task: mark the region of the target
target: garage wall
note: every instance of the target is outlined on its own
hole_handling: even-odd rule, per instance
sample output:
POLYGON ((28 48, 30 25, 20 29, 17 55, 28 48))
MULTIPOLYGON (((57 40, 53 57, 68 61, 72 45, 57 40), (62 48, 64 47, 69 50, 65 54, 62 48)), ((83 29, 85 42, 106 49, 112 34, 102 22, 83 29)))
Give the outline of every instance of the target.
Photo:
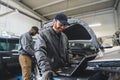
MULTIPOLYGON (((16 35, 19 36, 23 33, 27 31, 32 27, 30 26, 36 26, 40 27, 40 22, 26 16, 18 12, 14 12, 14 13, 0 17, 0 35, 6 34, 6 32, 7 32, 12 35, 16 35)), ((2 14, 10 11, 12 10, 4 6, 0 5, 0 14, 2 14)))
POLYGON ((30 18, 18 13, 19 14, 16 14, 2 18, 1 17, 0 22, 1 26, 0 27, 2 28, 1 31, 2 29, 1 34, 6 31, 7 32, 11 33, 12 34, 13 33, 18 36, 27 31, 32 27, 30 26, 36 26, 40 27, 40 22, 34 20, 30 18))
POLYGON ((113 34, 116 30, 116 26, 114 14, 114 10, 112 9, 106 9, 108 10, 103 10, 89 13, 87 14, 83 14, 79 16, 74 16, 77 18, 79 18, 83 20, 90 25, 97 24, 98 24, 98 23, 102 25, 91 27, 94 31, 98 38, 99 37, 112 36, 113 34))
POLYGON ((120 2, 119 0, 118 10, 117 8, 118 12, 118 18, 119 22, 118 20, 119 28, 120 30, 120 2))

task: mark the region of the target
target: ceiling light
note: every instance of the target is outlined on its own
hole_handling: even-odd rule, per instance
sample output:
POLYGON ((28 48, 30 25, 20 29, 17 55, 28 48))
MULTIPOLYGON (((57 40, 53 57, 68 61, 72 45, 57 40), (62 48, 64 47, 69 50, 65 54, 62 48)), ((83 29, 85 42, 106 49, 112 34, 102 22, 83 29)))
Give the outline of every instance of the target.
POLYGON ((12 11, 11 11, 1 14, 0 13, 0 17, 2 17, 15 14, 20 12, 16 9, 12 11))
POLYGON ((99 27, 103 24, 99 23, 94 23, 96 24, 91 24, 88 26, 93 27, 99 27))

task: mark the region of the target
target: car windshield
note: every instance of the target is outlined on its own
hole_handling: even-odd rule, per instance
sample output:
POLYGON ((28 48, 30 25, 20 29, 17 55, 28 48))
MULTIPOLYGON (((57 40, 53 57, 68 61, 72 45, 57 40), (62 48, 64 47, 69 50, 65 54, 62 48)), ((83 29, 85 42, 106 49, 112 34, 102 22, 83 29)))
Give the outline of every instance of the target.
POLYGON ((17 39, 10 39, 2 38, 4 39, 0 39, 0 51, 16 51, 18 48, 18 44, 19 40, 17 39))
POLYGON ((92 45, 89 43, 85 43, 73 42, 69 42, 69 48, 72 50, 87 50, 97 52, 98 49, 93 45, 92 45))

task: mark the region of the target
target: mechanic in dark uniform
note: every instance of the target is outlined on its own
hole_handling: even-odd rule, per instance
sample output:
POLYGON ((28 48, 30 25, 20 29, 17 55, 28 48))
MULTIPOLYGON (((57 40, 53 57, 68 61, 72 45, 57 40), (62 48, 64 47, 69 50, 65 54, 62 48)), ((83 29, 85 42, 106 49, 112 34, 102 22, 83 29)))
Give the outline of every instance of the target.
POLYGON ((33 41, 32 36, 35 36, 38 32, 38 27, 34 26, 30 29, 30 31, 25 33, 21 35, 19 42, 18 52, 19 54, 19 62, 21 66, 22 72, 22 80, 32 80, 31 74, 32 64, 32 57, 34 53, 33 41))
POLYGON ((50 80, 52 73, 57 70, 57 69, 65 64, 66 64, 67 60, 66 58, 67 54, 65 52, 66 48, 67 50, 68 40, 66 36, 63 32, 62 32, 65 28, 67 24, 68 26, 67 17, 66 15, 62 13, 58 13, 58 15, 57 13, 53 20, 53 26, 51 26, 46 29, 41 30, 36 41, 35 48, 35 56, 37 60, 38 65, 41 70, 42 78, 42 80, 50 80))

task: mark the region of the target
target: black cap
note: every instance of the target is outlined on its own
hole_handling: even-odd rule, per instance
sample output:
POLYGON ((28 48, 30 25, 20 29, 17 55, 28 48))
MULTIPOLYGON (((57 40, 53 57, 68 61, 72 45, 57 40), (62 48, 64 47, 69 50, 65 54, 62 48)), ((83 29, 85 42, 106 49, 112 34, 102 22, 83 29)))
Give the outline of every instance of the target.
POLYGON ((59 20, 61 24, 63 24, 68 25, 69 23, 67 21, 67 16, 66 15, 62 13, 59 13, 55 15, 54 19, 59 20))

